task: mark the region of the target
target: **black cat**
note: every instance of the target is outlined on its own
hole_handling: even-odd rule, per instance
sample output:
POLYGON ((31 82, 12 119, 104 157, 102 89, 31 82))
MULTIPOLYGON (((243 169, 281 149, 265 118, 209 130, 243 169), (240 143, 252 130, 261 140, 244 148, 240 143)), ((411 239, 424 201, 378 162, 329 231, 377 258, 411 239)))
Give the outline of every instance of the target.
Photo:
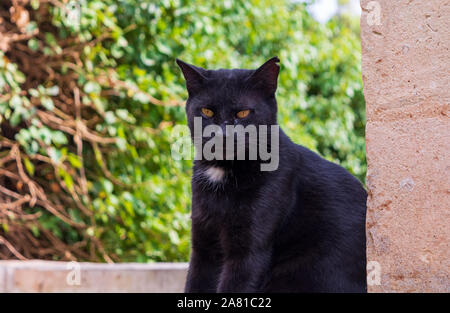
MULTIPOLYGON (((343 168, 326 160, 306 148, 295 144, 280 130, 279 135, 279 164, 275 170, 261 171, 261 163, 268 163, 260 158, 249 160, 195 160, 192 183, 192 250, 185 292, 366 292, 366 241, 365 236, 366 192, 360 182, 343 168)), ((186 107, 188 122, 194 140, 194 116, 201 120, 203 130, 207 125, 216 124, 223 128, 227 125, 277 125, 277 104, 275 96, 279 71, 279 59, 274 57, 256 70, 231 69, 207 70, 176 60, 184 75, 189 96, 186 107)), ((221 135, 229 136, 225 130, 221 135)))

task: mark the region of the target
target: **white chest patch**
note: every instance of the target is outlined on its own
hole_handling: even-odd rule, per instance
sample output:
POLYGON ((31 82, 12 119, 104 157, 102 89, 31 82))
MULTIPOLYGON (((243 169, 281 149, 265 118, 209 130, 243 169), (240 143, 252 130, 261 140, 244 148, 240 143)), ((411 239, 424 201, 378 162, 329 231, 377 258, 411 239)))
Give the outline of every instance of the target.
POLYGON ((218 182, 222 181, 225 173, 223 169, 218 167, 210 167, 205 171, 206 175, 210 181, 214 182, 218 182))

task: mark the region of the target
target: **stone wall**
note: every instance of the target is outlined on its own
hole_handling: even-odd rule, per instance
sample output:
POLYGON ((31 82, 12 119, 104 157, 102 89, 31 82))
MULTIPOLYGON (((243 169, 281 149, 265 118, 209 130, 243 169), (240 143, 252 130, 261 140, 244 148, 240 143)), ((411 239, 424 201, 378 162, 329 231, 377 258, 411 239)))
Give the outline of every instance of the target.
POLYGON ((151 264, 131 263, 114 264, 92 263, 37 261, 0 261, 0 293, 5 292, 160 292, 164 293, 175 292, 183 292, 187 271, 187 263, 155 263, 151 264))
POLYGON ((367 179, 368 199, 367 235, 369 270, 369 292, 450 292, 450 261, 449 257, 450 219, 450 127, 449 119, 450 109, 450 0, 383 0, 375 1, 361 0, 363 12, 361 20, 362 54, 362 69, 367 110, 366 146, 368 167, 367 179))

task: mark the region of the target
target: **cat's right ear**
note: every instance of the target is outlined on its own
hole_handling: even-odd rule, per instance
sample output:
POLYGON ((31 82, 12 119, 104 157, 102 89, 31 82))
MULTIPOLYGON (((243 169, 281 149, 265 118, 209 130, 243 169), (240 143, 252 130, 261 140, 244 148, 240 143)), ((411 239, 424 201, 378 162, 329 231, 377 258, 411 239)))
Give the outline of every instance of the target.
POLYGON ((277 63, 281 62, 278 57, 273 57, 267 61, 261 66, 256 70, 254 72, 248 79, 249 84, 258 89, 265 94, 269 96, 274 96, 277 88, 277 83, 280 67, 277 63))
POLYGON ((182 71, 186 82, 186 87, 189 94, 191 96, 195 94, 202 89, 207 79, 205 77, 201 72, 203 69, 187 63, 176 58, 176 62, 182 71))

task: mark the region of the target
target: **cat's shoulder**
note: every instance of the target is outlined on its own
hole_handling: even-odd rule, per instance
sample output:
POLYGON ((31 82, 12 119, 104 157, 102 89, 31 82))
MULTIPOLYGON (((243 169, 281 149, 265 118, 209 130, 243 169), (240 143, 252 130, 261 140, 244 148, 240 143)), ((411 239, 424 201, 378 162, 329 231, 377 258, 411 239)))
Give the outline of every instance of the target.
POLYGON ((325 159, 317 153, 301 145, 294 144, 293 149, 298 154, 297 171, 303 176, 309 180, 313 180, 327 185, 338 185, 360 191, 360 192, 365 193, 362 183, 346 169, 340 165, 325 159))

